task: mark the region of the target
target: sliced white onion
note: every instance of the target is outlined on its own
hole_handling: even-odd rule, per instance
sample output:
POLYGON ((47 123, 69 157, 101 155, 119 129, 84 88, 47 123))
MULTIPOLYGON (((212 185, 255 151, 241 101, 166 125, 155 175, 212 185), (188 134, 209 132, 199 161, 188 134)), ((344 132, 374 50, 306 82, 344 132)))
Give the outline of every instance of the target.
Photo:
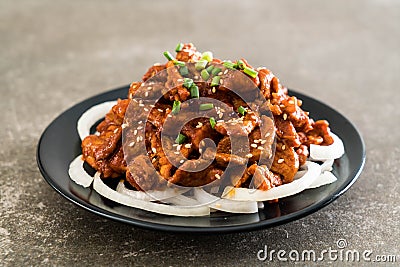
POLYGON ((131 190, 125 187, 124 182, 120 181, 117 186, 116 191, 122 194, 131 196, 132 197, 139 200, 147 201, 162 200, 174 197, 182 194, 189 190, 186 189, 181 190, 174 188, 168 188, 163 191, 151 190, 145 192, 141 191, 131 190))
POLYGON ((331 136, 332 136, 334 140, 333 144, 326 146, 317 145, 311 144, 310 147, 310 158, 313 160, 322 160, 322 161, 330 159, 336 159, 341 157, 344 153, 344 146, 342 140, 336 135, 332 133, 331 132, 331 136))
POLYGON ((320 175, 308 188, 308 189, 312 188, 316 188, 325 185, 330 184, 336 181, 337 179, 335 175, 334 175, 329 171, 324 171, 324 172, 320 174, 320 175))
POLYGON ((81 139, 82 140, 90 134, 90 128, 99 120, 105 117, 106 114, 110 111, 113 106, 117 104, 117 101, 109 101, 93 106, 83 113, 79 119, 77 123, 77 130, 79 135, 81 139))
POLYGON ((82 155, 79 155, 70 163, 68 173, 71 179, 76 183, 84 187, 89 187, 93 181, 93 177, 88 174, 83 168, 84 160, 82 159, 82 155))
POLYGON ((334 162, 334 159, 332 159, 324 161, 321 165, 321 171, 322 173, 326 171, 332 171, 332 167, 334 162))
POLYGON ((228 199, 246 201, 263 201, 276 199, 285 197, 299 193, 308 188, 321 173, 321 168, 318 164, 308 161, 304 164, 307 168, 307 172, 300 178, 289 183, 279 186, 270 189, 266 191, 254 189, 240 188, 234 188, 230 186, 225 188, 222 197, 228 199))
POLYGON ((146 201, 135 199, 130 196, 122 194, 112 189, 102 182, 99 173, 96 173, 94 180, 93 187, 96 192, 105 197, 113 201, 127 206, 144 210, 157 213, 166 215, 183 216, 189 217, 190 216, 204 216, 210 214, 210 210, 207 206, 193 207, 182 207, 162 204, 146 201))
POLYGON ((200 188, 194 188, 194 196, 199 202, 209 206, 210 208, 227 212, 236 213, 254 213, 258 212, 258 205, 256 201, 241 201, 225 199, 220 198, 212 195, 200 188))
POLYGON ((193 206, 204 205, 197 200, 193 198, 187 196, 181 195, 177 195, 177 196, 167 199, 164 200, 163 202, 164 202, 177 205, 180 206, 193 206))

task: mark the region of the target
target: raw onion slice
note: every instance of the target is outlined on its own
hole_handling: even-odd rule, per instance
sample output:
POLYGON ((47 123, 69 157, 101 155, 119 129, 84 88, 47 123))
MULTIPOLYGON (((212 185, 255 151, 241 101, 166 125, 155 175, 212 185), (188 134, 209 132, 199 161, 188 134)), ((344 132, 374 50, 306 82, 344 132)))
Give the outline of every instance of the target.
POLYGON ((144 210, 152 212, 166 215, 183 216, 189 217, 190 216, 204 216, 210 214, 210 210, 207 206, 193 207, 181 207, 156 203, 135 199, 130 196, 122 194, 112 189, 102 182, 99 172, 98 174, 97 172, 94 178, 93 187, 96 192, 105 197, 113 201, 127 206, 144 210))
POLYGON ((334 162, 334 159, 332 159, 324 161, 321 165, 321 171, 322 173, 326 171, 332 171, 332 167, 334 162))
POLYGON ((99 120, 105 117, 106 114, 110 111, 113 106, 117 104, 117 101, 107 101, 109 102, 104 102, 100 104, 93 106, 83 113, 79 119, 77 123, 77 130, 81 140, 82 140, 90 134, 90 128, 99 120))
POLYGON ((183 195, 177 195, 177 196, 167 199, 166 199, 162 202, 173 204, 180 206, 193 206, 204 205, 197 200, 193 198, 183 195))
POLYGON ((212 195, 200 188, 194 188, 194 196, 199 202, 209 206, 210 208, 227 212, 236 213, 254 213, 258 212, 258 205, 256 201, 241 201, 225 199, 220 198, 212 195))
POLYGON ((330 159, 336 159, 341 157, 344 153, 344 146, 342 140, 336 135, 332 133, 331 134, 334 140, 334 143, 330 145, 326 146, 317 145, 311 144, 310 147, 310 158, 313 160, 322 160, 322 161, 330 159))
POLYGON ((68 173, 71 179, 76 183, 84 187, 89 187, 93 181, 93 177, 88 174, 83 167, 84 161, 82 158, 82 155, 79 155, 70 163, 68 173))
POLYGON ((291 182, 291 183, 286 184, 272 188, 266 191, 254 189, 240 188, 226 187, 222 195, 223 198, 235 200, 248 201, 263 201, 276 199, 285 197, 299 193, 308 188, 321 173, 321 168, 318 164, 308 161, 304 164, 307 168, 307 172, 300 178, 291 182))
POLYGON ((337 179, 335 175, 334 175, 329 171, 324 171, 324 172, 320 174, 320 175, 308 188, 308 189, 315 188, 325 185, 330 184, 336 181, 337 179))
POLYGON ((181 190, 170 188, 165 189, 167 190, 162 191, 150 190, 145 192, 141 191, 131 190, 125 187, 124 182, 122 179, 118 184, 116 190, 118 192, 122 194, 131 196, 133 198, 140 200, 147 201, 151 201, 162 200, 174 197, 179 195, 182 194, 187 191, 187 189, 181 190))

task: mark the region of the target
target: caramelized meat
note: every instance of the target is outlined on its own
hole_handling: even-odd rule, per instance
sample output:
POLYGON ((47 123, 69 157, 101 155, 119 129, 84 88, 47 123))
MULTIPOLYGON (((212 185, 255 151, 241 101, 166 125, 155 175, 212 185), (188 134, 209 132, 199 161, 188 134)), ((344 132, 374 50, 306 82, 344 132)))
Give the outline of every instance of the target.
MULTIPOLYGON (((220 179, 224 173, 230 176, 236 188, 253 186, 262 190, 268 190, 283 183, 291 182, 299 168, 305 163, 309 155, 309 144, 329 145, 333 143, 328 122, 324 120, 313 121, 303 109, 301 100, 289 95, 288 91, 271 71, 265 68, 258 68, 255 77, 247 76, 243 69, 254 68, 245 60, 234 62, 240 73, 224 67, 223 62, 215 57, 211 63, 217 64, 220 72, 211 74, 207 84, 200 81, 200 70, 195 68, 194 64, 187 64, 190 74, 184 73, 176 61, 172 60, 164 64, 156 64, 148 69, 141 81, 133 82, 130 87, 127 99, 118 101, 96 128, 98 133, 86 137, 81 143, 83 158, 88 164, 101 173, 103 178, 112 177, 125 177, 126 181, 138 190, 154 189, 169 182, 183 186, 201 186, 220 179), (194 118, 187 122, 171 113, 174 101, 181 101, 181 108, 191 105, 193 96, 190 89, 182 85, 185 78, 191 78, 198 88, 200 97, 207 97, 225 103, 224 108, 215 107, 208 113, 198 116, 198 111, 186 110, 187 118, 194 118), (185 137, 183 142, 176 144, 176 124, 165 123, 169 117, 173 117, 184 126, 179 132, 185 137), (126 133, 122 144, 122 130, 126 114, 128 119, 125 126, 140 120, 141 124, 126 133), (216 75, 220 76, 221 80, 218 86, 210 86, 211 78, 216 75), (211 139, 215 144, 214 148, 206 148, 202 142, 206 139, 211 139), (136 143, 140 140, 145 142, 145 154, 136 143), (266 101, 253 100, 262 94, 266 101), (216 123, 212 125, 209 117, 213 117, 216 123), (239 142, 240 138, 245 138, 246 144, 239 142), (167 136, 161 141, 161 132, 167 136), (277 141, 274 155, 274 140, 277 141), (229 163, 232 169, 227 169, 229 163), (203 170, 193 172, 189 170, 203 170)), ((202 54, 190 43, 184 45, 176 55, 178 61, 194 63, 200 61, 202 54)))

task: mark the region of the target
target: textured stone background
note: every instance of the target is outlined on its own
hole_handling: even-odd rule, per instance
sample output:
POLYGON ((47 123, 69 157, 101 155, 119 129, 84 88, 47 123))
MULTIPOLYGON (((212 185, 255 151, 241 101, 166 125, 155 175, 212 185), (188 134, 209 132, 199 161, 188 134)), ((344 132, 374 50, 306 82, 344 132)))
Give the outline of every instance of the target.
POLYGON ((371 249, 376 254, 400 254, 399 242, 400 232, 399 184, 400 148, 399 102, 400 64, 400 2, 393 0, 343 1, 82 1, 15 1, 1 0, 0 6, 0 265, 112 265, 202 266, 263 265, 267 263, 257 261, 256 253, 266 245, 273 249, 298 250, 335 248, 337 239, 347 239, 349 249, 371 249), (366 142, 367 163, 359 179, 347 193, 332 204, 316 213, 300 220, 267 230, 219 236, 174 235, 138 229, 99 217, 83 210, 70 203, 50 188, 41 176, 36 165, 35 150, 40 135, 47 125, 64 110, 88 97, 138 79, 152 63, 163 60, 162 51, 174 48, 178 41, 191 41, 201 50, 211 50, 221 58, 245 57, 255 66, 267 65, 289 87, 294 88, 328 103, 346 116, 358 126, 366 142))

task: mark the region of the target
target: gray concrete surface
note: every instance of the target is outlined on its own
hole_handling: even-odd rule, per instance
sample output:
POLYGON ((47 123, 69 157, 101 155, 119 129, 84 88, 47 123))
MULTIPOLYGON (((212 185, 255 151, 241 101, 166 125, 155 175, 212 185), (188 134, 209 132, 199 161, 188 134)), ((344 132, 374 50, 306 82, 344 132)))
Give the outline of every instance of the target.
MULTIPOLYGON (((393 0, 343 1, 82 1, 15 1, 1 0, 0 6, 0 265, 8 266, 35 265, 73 265, 220 266, 235 266, 264 265, 271 262, 260 262, 255 254, 266 245, 275 250, 334 249, 338 239, 346 239, 349 249, 372 250, 374 255, 399 255, 400 220, 399 195, 400 137, 399 112, 400 94, 400 2, 393 0), (174 235, 138 229, 102 218, 78 208, 53 191, 41 176, 36 165, 35 150, 40 135, 46 126, 64 110, 88 97, 140 78, 148 66, 163 59, 162 52, 166 49, 172 50, 179 41, 191 41, 201 50, 211 50, 221 58, 245 57, 255 66, 268 66, 288 86, 324 101, 344 114, 358 126, 366 142, 367 163, 359 179, 347 193, 332 204, 316 213, 300 220, 277 227, 256 232, 213 236, 174 235)), ((354 263, 324 260, 321 265, 354 265, 354 263)), ((285 264, 275 259, 272 264, 285 264)), ((313 265, 311 261, 299 265, 313 265)))

